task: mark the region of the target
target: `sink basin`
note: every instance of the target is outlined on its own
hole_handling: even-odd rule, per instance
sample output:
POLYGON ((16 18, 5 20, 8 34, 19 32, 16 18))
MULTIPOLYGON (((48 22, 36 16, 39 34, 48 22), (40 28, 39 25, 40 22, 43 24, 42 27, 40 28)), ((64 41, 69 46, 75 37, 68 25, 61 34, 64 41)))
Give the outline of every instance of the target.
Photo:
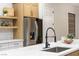
POLYGON ((56 53, 64 51, 69 49, 71 48, 61 47, 52 47, 54 48, 50 48, 42 51, 53 52, 55 52, 56 53))

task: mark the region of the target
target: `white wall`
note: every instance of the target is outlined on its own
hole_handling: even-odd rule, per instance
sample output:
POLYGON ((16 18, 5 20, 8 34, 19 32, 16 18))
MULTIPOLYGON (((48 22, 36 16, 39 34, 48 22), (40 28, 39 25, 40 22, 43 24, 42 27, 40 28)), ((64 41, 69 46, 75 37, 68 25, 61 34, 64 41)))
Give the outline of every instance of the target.
POLYGON ((76 8, 76 12, 75 10, 76 14, 76 38, 78 38, 79 40, 79 6, 77 7, 76 8))
MULTIPOLYGON (((39 14, 40 12, 39 17, 43 19, 43 42, 45 42, 46 31, 48 27, 52 27, 53 29, 54 19, 54 13, 53 12, 54 10, 50 4, 40 4, 39 12, 39 14)), ((52 36, 53 35, 53 31, 51 30, 49 30, 48 33, 49 36, 52 36)), ((48 38, 48 41, 51 41, 49 42, 53 41, 53 38, 48 38)))
MULTIPOLYGON (((41 15, 40 17, 43 18, 43 40, 45 42, 45 33, 46 33, 46 29, 50 26, 52 26, 53 27, 53 25, 52 25, 54 23, 55 24, 55 31, 56 31, 57 40, 60 40, 62 36, 67 35, 68 34, 68 13, 73 13, 76 14, 76 38, 78 38, 79 36, 78 35, 79 35, 79 26, 78 25, 79 25, 79 23, 78 22, 79 20, 78 19, 79 19, 78 15, 79 16, 79 13, 78 13, 79 10, 78 7, 75 7, 67 4, 42 4, 41 6, 42 6, 40 12, 41 12, 40 15, 41 15), (54 11, 54 13, 51 12, 54 11), (43 5, 43 6, 42 5, 43 5)), ((52 35, 52 32, 50 31, 50 35, 52 35)), ((54 39, 48 39, 50 41, 54 39)))
MULTIPOLYGON (((13 31, 8 29, 0 29, 0 40, 14 39, 13 38, 13 31)), ((8 3, 2 4, 4 3, 0 3, 0 16, 1 16, 4 14, 2 13, 3 7, 12 7, 12 4, 8 3)))
POLYGON ((79 32, 78 31, 79 29, 77 28, 79 24, 77 21, 78 21, 79 17, 78 18, 79 14, 79 13, 77 9, 75 8, 79 8, 74 6, 64 4, 62 5, 60 4, 59 6, 59 4, 55 6, 55 23, 56 27, 55 25, 57 34, 57 39, 60 40, 61 36, 63 36, 68 34, 68 13, 72 13, 76 15, 76 20, 75 18, 76 24, 75 28, 76 26, 75 30, 76 28, 76 38, 78 38, 79 33, 78 35, 79 32))
POLYGON ((63 36, 67 34, 67 16, 66 18, 64 17, 68 15, 65 14, 65 10, 66 11, 63 7, 65 6, 61 6, 57 5, 59 6, 56 5, 52 7, 54 7, 55 20, 54 18, 55 22, 55 28, 57 39, 58 40, 62 39, 61 38, 61 36, 63 36))

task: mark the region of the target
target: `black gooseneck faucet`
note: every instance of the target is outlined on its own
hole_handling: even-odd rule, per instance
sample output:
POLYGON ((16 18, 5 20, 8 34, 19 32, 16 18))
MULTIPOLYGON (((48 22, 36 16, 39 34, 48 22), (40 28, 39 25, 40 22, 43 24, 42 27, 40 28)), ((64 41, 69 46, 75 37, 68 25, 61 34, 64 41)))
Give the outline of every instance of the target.
POLYGON ((56 42, 56 35, 55 31, 52 27, 48 27, 50 28, 47 28, 46 32, 46 36, 45 39, 46 37, 45 48, 48 48, 50 44, 48 42, 48 31, 49 29, 53 30, 54 34, 55 35, 51 37, 54 37, 54 42, 56 42))

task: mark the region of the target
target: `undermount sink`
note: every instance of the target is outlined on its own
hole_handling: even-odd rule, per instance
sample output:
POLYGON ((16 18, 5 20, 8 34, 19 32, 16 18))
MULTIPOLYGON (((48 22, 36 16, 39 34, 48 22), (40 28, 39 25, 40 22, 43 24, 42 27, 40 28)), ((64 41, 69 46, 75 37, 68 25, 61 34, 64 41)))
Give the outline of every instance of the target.
POLYGON ((71 48, 61 47, 52 47, 54 48, 50 48, 42 51, 53 52, 58 53, 69 49, 71 48))

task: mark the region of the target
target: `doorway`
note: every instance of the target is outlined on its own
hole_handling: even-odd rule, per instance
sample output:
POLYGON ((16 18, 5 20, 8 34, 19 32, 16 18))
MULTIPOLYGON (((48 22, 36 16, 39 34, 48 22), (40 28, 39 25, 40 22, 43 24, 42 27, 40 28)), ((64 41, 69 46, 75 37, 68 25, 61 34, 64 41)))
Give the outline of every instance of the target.
POLYGON ((74 34, 75 37, 75 14, 71 13, 68 13, 68 34, 74 34))

